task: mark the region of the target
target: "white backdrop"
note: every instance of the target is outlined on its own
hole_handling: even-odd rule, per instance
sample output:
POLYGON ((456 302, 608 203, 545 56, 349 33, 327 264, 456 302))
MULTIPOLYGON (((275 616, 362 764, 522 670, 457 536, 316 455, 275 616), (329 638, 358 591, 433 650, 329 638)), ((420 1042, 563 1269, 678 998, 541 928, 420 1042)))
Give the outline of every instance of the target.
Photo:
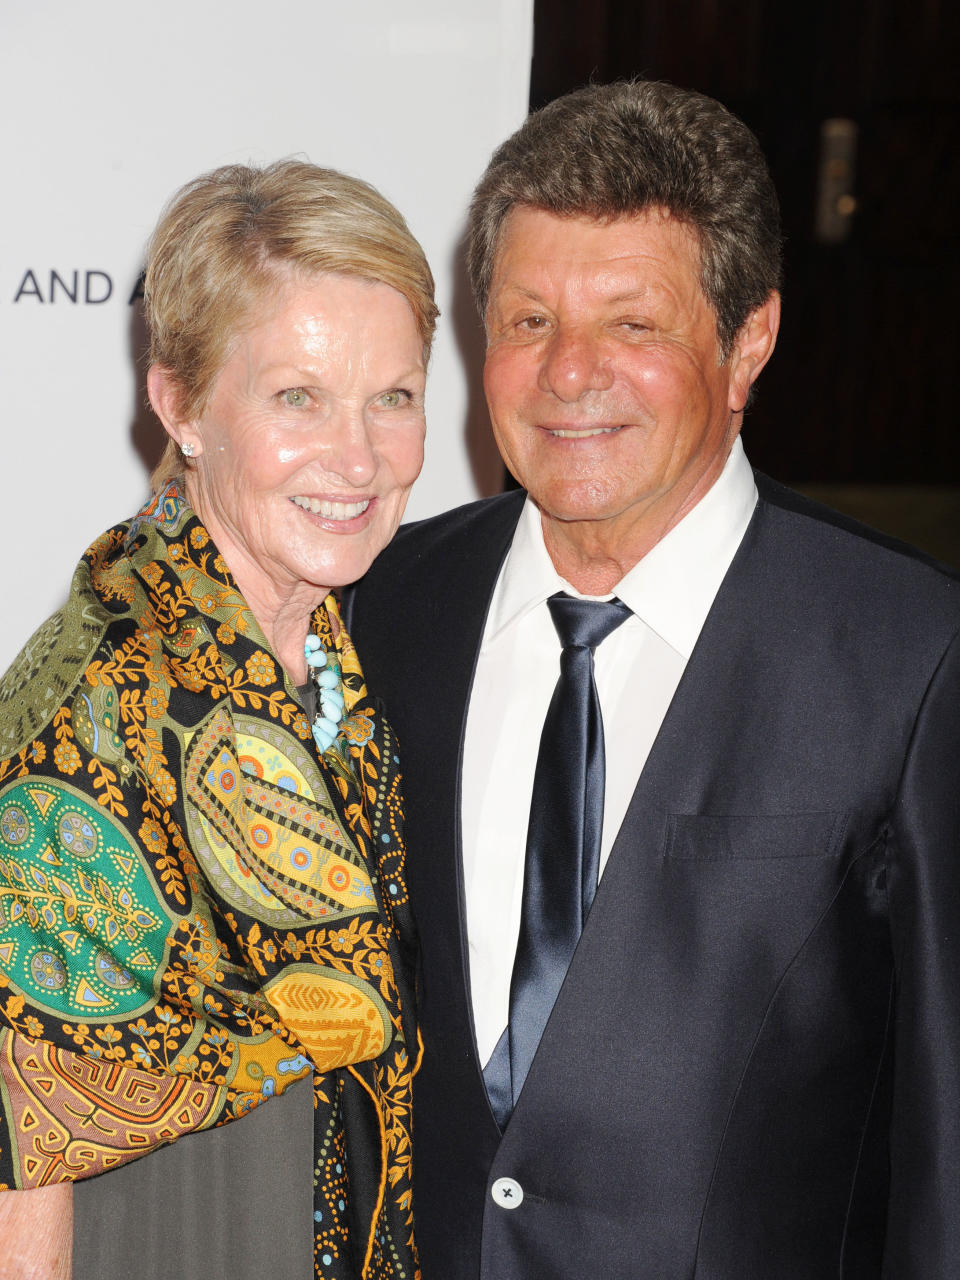
POLYGON ((437 279, 442 316, 431 367, 426 464, 406 517, 429 514, 499 488, 500 469, 487 436, 477 380, 480 347, 457 253, 468 196, 491 151, 526 115, 534 0, 241 0, 227 6, 204 0, 169 0, 151 7, 124 0, 48 0, 35 4, 0 4, 0 103, 6 188, 0 215, 0 393, 4 430, 4 478, 0 523, 5 607, 0 614, 0 672, 33 630, 61 602, 80 553, 103 528, 131 514, 146 495, 146 476, 161 446, 160 429, 144 405, 140 307, 130 304, 141 266, 143 244, 164 202, 185 180, 220 164, 300 156, 365 177, 397 204, 426 250, 437 279))

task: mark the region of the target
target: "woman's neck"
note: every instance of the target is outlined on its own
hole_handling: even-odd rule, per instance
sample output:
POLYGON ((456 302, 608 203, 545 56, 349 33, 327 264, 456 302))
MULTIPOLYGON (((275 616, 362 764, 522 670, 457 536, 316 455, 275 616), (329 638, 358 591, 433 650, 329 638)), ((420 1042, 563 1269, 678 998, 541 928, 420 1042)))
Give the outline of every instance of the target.
POLYGON ((283 582, 270 576, 241 542, 222 526, 212 511, 205 509, 188 474, 186 484, 188 500, 216 545, 252 614, 260 627, 270 650, 294 685, 303 684, 307 678, 304 644, 315 609, 329 592, 329 588, 291 578, 283 582))

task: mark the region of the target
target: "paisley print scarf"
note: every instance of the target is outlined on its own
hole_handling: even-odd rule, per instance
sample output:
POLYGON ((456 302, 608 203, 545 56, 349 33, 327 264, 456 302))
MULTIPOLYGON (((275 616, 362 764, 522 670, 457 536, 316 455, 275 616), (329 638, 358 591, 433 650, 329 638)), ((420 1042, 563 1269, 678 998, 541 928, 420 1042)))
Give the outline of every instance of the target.
POLYGON ((173 484, 129 522, 109 530, 87 552, 76 571, 67 605, 34 634, 0 685, 0 1188, 31 1188, 102 1173, 187 1133, 234 1120, 312 1071, 315 1107, 315 1271, 324 1280, 413 1280, 418 1275, 411 1225, 410 1091, 416 1044, 407 994, 414 942, 404 877, 399 774, 391 730, 368 692, 332 595, 314 614, 314 628, 342 665, 347 708, 341 736, 320 758, 306 716, 206 530, 173 484))

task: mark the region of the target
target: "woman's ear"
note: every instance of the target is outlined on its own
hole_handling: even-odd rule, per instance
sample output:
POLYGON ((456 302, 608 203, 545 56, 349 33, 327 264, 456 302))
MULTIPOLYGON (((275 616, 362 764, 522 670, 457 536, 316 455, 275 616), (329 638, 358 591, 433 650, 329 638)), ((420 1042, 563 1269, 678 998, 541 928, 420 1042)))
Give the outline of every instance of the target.
POLYGON ((194 419, 184 417, 182 409, 182 388, 170 369, 162 364, 152 364, 147 372, 147 391, 152 408, 171 439, 175 442, 186 457, 197 457, 202 451, 202 442, 194 419))

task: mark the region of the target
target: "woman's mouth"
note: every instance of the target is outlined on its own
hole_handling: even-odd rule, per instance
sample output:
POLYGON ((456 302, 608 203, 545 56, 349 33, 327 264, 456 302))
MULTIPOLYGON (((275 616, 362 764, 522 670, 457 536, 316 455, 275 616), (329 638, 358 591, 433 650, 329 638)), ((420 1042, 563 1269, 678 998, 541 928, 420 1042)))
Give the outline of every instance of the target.
POLYGON ((328 520, 348 521, 356 518, 364 513, 370 504, 370 498, 351 502, 310 497, 297 495, 291 498, 292 502, 304 510, 328 520))

